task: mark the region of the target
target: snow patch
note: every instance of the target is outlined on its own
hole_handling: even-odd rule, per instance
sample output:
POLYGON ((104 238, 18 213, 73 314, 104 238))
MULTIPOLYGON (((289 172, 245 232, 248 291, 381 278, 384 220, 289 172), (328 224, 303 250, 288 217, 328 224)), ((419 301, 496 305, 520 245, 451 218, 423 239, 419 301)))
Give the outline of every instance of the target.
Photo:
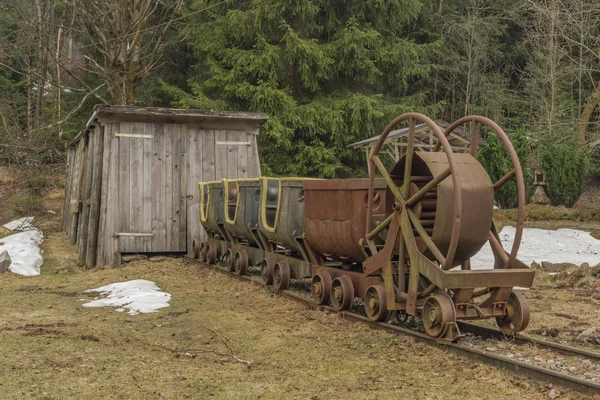
POLYGON ((19 231, 24 231, 28 230, 35 229, 32 225, 34 221, 34 217, 24 217, 10 222, 2 226, 12 231, 18 230, 19 231))
POLYGON ((25 217, 8 223, 3 225, 6 229, 23 231, 0 239, 0 253, 7 251, 11 259, 10 271, 17 274, 27 276, 33 276, 40 275, 40 270, 43 263, 42 251, 39 247, 43 240, 43 234, 32 225, 35 217, 25 217))
POLYGON ((156 312, 159 308, 168 307, 171 296, 169 293, 162 292, 154 282, 142 279, 115 283, 94 289, 85 290, 84 293, 100 293, 107 296, 106 297, 83 304, 84 307, 103 307, 108 306, 119 307, 114 311, 123 312, 128 309, 128 315, 136 315, 140 313, 147 313, 156 312))
MULTIPOLYGON (((543 261, 554 263, 570 263, 580 265, 584 263, 594 266, 600 263, 600 240, 593 238, 589 232, 563 228, 556 230, 551 230, 532 228, 524 228, 522 241, 516 258, 529 265, 534 262, 539 264, 543 261)), ((494 258, 488 241, 483 247, 471 260, 471 268, 476 269, 492 269, 494 264, 494 258)), ((510 226, 505 226, 499 234, 504 249, 509 252, 512 246, 516 229, 510 226)))

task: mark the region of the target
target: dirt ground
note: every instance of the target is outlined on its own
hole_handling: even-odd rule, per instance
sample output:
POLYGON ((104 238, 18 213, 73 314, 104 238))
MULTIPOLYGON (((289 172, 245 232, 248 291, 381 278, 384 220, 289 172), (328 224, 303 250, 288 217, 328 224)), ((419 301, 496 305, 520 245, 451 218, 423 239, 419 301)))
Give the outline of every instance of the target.
MULTIPOLYGON (((176 259, 132 262, 123 268, 86 271, 78 267, 75 251, 60 228, 60 215, 49 214, 37 224, 45 234, 42 276, 24 277, 10 273, 0 274, 0 398, 5 399, 178 399, 182 398, 255 399, 455 399, 554 398, 577 399, 586 397, 473 362, 442 350, 415 341, 411 338, 368 329, 364 325, 343 320, 336 315, 308 309, 293 301, 275 296, 263 289, 176 259), (94 296, 81 293, 87 289, 133 279, 148 279, 173 296, 169 306, 156 313, 135 315, 115 312, 114 308, 83 308, 83 299, 91 300, 94 296)), ((528 293, 532 309, 531 329, 559 325, 564 330, 574 326, 574 317, 591 326, 598 326, 598 301, 571 289, 561 290, 548 278, 536 280, 536 286, 528 293)), ((61 208, 61 191, 56 187, 45 198, 45 209, 57 211, 61 208)))
POLYGON ((397 337, 345 321, 333 314, 311 310, 284 298, 276 298, 265 290, 178 260, 136 262, 120 269, 81 271, 71 267, 75 257, 63 258, 63 252, 73 253, 61 238, 62 232, 50 233, 44 247, 47 262, 42 268, 42 276, 29 278, 8 273, 0 277, 2 312, 0 319, 0 388, 3 398, 100 398, 131 399, 226 398, 302 399, 473 398, 545 398, 551 388, 489 367, 469 362, 459 357, 403 337, 397 337), (115 312, 113 308, 90 309, 82 307, 82 299, 92 299, 83 290, 130 279, 149 279, 173 296, 169 307, 156 313, 132 316, 115 312), (235 357, 252 363, 238 362, 235 357))

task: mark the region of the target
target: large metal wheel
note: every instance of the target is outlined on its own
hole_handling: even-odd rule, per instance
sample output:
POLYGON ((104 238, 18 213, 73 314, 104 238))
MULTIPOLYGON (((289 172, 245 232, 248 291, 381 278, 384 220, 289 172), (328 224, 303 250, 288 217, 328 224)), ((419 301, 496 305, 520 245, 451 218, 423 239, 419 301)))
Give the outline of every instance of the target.
POLYGON ((390 314, 387 308, 387 303, 384 284, 378 284, 369 287, 366 292, 364 302, 365 311, 369 319, 373 321, 379 322, 383 321, 386 322, 390 314))
POLYGON ((314 301, 321 305, 325 305, 329 304, 330 300, 331 287, 332 283, 332 279, 330 275, 327 271, 321 271, 315 275, 312 279, 311 286, 311 291, 314 301))
POLYGON ((271 285, 273 282, 273 266, 272 264, 269 260, 265 259, 261 262, 261 277, 265 285, 271 285))
POLYGON ((199 259, 200 257, 202 246, 203 244, 198 239, 194 239, 192 243, 193 253, 193 258, 195 259, 199 259))
POLYGON ((273 269, 273 286, 278 290, 285 290, 289 288, 291 278, 291 274, 289 266, 286 261, 280 261, 275 263, 273 269))
MULTIPOLYGON (((525 217, 525 210, 526 196, 524 180, 522 170, 518 156, 508 136, 499 125, 487 118, 480 116, 466 116, 456 121, 445 129, 444 136, 448 136, 461 125, 470 124, 470 131, 472 139, 471 144, 471 155, 477 158, 479 133, 481 125, 489 127, 498 137, 509 156, 513 166, 512 170, 494 183, 494 192, 498 191, 508 182, 515 178, 517 185, 517 196, 518 206, 517 225, 515 231, 515 235, 509 256, 506 254, 501 244, 498 234, 492 226, 490 234, 490 244, 499 268, 509 268, 514 264, 521 241, 525 217)), ((440 146, 438 143, 433 150, 435 151, 439 150, 440 146)))
POLYGON ((241 275, 246 275, 247 273, 249 261, 248 260, 248 254, 246 250, 245 249, 241 249, 235 253, 234 262, 234 267, 236 274, 241 275))
POLYGON ((216 243, 208 242, 206 246, 206 263, 212 265, 216 264, 217 258, 217 247, 216 243))
POLYGON ((226 266, 227 264, 228 269, 230 272, 234 272, 235 271, 234 258, 234 254, 232 250, 231 249, 227 249, 224 259, 226 266))
POLYGON ((332 283, 331 290, 331 303, 333 308, 337 311, 342 311, 347 310, 351 308, 354 302, 354 289, 353 284, 350 278, 346 274, 334 279, 332 283))
POLYGON ((518 293, 512 292, 506 305, 506 313, 504 317, 497 317, 496 320, 497 324, 503 333, 507 335, 513 335, 525 329, 529 322, 530 313, 528 303, 525 297, 522 293, 518 293))
MULTIPOLYGON (((409 218, 410 223, 444 269, 451 269, 458 245, 461 222, 462 199, 458 174, 451 146, 444 134, 437 124, 424 115, 417 113, 407 113, 396 118, 385 128, 369 155, 369 191, 367 207, 367 225, 366 240, 372 252, 376 254, 377 250, 373 240, 377 234, 390 225, 395 215, 406 212, 409 218), (433 189, 448 177, 452 179, 454 190, 452 228, 447 251, 444 256, 431 239, 417 216, 419 203, 429 191, 433 189), (436 136, 446 156, 448 163, 448 168, 422 188, 411 195, 411 185, 413 156, 415 152, 415 126, 417 121, 422 122, 427 125, 436 136), (378 156, 380 150, 390 132, 400 123, 407 120, 409 124, 404 168, 403 187, 397 187, 389 173, 378 156), (394 212, 373 230, 374 226, 372 211, 374 206, 374 196, 375 170, 378 170, 395 198, 394 212)), ((404 241, 400 240, 400 254, 405 254, 404 241)))
POLYGON ((449 327, 448 324, 456 322, 456 317, 454 305, 452 300, 446 293, 440 292, 427 298, 424 303, 422 311, 422 319, 425 330, 431 337, 439 337, 443 335, 449 327))

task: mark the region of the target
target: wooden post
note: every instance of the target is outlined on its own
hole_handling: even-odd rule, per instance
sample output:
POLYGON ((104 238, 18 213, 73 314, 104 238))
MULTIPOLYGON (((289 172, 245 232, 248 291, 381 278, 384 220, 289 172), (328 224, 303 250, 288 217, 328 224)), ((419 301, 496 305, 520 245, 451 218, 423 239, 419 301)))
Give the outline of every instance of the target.
POLYGON ((69 231, 71 214, 69 210, 70 201, 73 178, 74 167, 75 161, 75 147, 69 147, 67 155, 67 173, 65 183, 65 195, 63 209, 63 223, 62 228, 68 233, 69 231))
POLYGON ((87 227, 89 220, 90 199, 92 183, 93 165, 94 154, 95 148, 94 149, 95 134, 93 135, 90 131, 88 134, 87 146, 88 150, 86 153, 85 166, 84 189, 82 199, 82 209, 79 221, 79 225, 77 243, 80 262, 85 266, 85 262, 87 243, 87 227))
POLYGON ((69 207, 71 214, 69 237, 70 244, 75 244, 77 240, 78 231, 79 203, 81 190, 80 189, 82 182, 80 178, 84 173, 85 136, 82 136, 77 148, 76 153, 71 190, 71 194, 69 202, 69 207))
POLYGON ((102 124, 100 126, 103 133, 103 148, 102 179, 100 203, 100 207, 99 211, 100 217, 99 221, 98 234, 95 265, 98 267, 103 267, 107 264, 106 260, 105 249, 106 244, 110 239, 107 240, 107 234, 105 229, 107 222, 107 214, 108 210, 107 206, 108 200, 108 190, 110 166, 112 136, 112 124, 102 124))
POLYGON ((93 159, 91 192, 89 217, 87 239, 87 246, 85 260, 86 268, 93 268, 96 264, 96 260, 98 236, 100 203, 100 199, 102 186, 102 179, 103 147, 104 143, 103 136, 103 130, 100 126, 96 126, 94 136, 94 150, 93 159))

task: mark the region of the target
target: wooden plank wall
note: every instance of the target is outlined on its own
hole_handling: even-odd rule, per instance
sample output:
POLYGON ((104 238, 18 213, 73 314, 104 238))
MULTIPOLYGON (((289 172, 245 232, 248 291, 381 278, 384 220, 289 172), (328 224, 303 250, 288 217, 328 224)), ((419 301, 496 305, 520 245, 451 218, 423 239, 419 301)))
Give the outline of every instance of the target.
POLYGON ((258 128, 215 129, 197 125, 116 121, 105 121, 82 136, 80 143, 68 149, 68 177, 65 188, 63 226, 77 246, 81 263, 89 267, 120 266, 121 253, 180 252, 192 253, 191 241, 195 238, 204 239, 205 234, 199 222, 199 203, 198 182, 234 178, 260 176, 256 138, 258 128), (116 233, 141 233, 149 236, 117 236, 116 233), (116 133, 152 136, 117 137, 116 133), (80 201, 81 205, 74 214, 74 202, 80 201))

